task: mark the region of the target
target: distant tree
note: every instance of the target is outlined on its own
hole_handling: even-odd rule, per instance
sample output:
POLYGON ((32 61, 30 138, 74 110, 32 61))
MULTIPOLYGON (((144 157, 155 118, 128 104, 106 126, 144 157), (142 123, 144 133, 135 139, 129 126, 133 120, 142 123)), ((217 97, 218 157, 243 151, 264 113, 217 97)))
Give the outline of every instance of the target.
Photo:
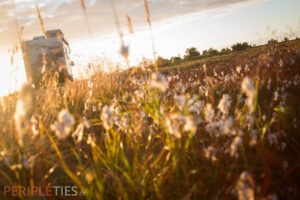
POLYGON ((157 59, 157 63, 158 67, 165 67, 170 65, 170 61, 167 59, 160 56, 158 56, 157 59))
POLYGON ((278 43, 278 40, 272 39, 270 39, 267 44, 274 44, 278 43))
POLYGON ((215 56, 219 55, 219 51, 218 50, 213 48, 209 48, 208 50, 208 54, 211 58, 211 56, 215 56))
POLYGON ((285 36, 283 41, 286 42, 290 40, 286 37, 285 36))
POLYGON ((213 48, 209 48, 208 50, 203 50, 202 55, 202 57, 210 57, 214 56, 219 55, 219 51, 218 50, 213 48))
POLYGON ((209 55, 208 50, 203 50, 202 53, 202 57, 209 57, 209 55))
POLYGON ((230 53, 231 51, 231 49, 227 48, 223 48, 220 52, 221 55, 230 53))
POLYGON ((144 68, 153 68, 154 66, 153 61, 150 59, 143 57, 140 61, 137 66, 144 68))
POLYGON ((170 60, 170 61, 172 65, 180 63, 182 60, 183 59, 179 56, 173 56, 175 57, 171 57, 170 60))
POLYGON ((200 52, 194 47, 186 49, 184 57, 184 60, 191 60, 198 59, 200 56, 200 52))
POLYGON ((234 44, 231 48, 232 48, 232 51, 237 52, 238 51, 242 51, 250 48, 253 47, 246 42, 243 43, 238 43, 234 44))

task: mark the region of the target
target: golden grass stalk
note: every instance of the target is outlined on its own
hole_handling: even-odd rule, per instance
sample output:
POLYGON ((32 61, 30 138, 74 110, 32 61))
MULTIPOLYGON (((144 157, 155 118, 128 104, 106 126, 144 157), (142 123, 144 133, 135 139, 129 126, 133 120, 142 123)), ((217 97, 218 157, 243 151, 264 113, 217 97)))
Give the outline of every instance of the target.
POLYGON ((14 23, 16 34, 17 37, 12 49, 10 57, 10 66, 14 68, 11 72, 11 76, 14 77, 15 81, 16 84, 17 80, 15 72, 18 70, 18 65, 14 66, 14 58, 17 53, 18 53, 20 49, 22 54, 23 53, 22 49, 23 33, 23 28, 20 24, 17 18, 17 12, 15 0, 13 0, 11 1, 12 5, 14 14, 14 23))
POLYGON ((148 24, 151 34, 152 49, 153 53, 154 61, 155 70, 158 71, 158 66, 157 57, 156 53, 155 44, 152 32, 152 27, 151 14, 149 5, 147 0, 144 0, 144 9, 146 13, 146 20, 148 24))
POLYGON ((16 5, 14 0, 12 0, 12 5, 14 13, 15 18, 14 19, 16 32, 17 34, 17 39, 20 46, 22 42, 22 39, 23 27, 20 27, 20 25, 18 19, 16 18, 17 14, 16 9, 16 5))
POLYGON ((144 0, 144 7, 146 14, 146 19, 149 26, 151 29, 152 25, 151 18, 151 14, 148 2, 147 0, 144 0))
POLYGON ((134 34, 132 22, 131 17, 127 14, 126 13, 127 25, 128 29, 131 34, 134 34))
POLYGON ((88 17, 87 8, 85 2, 85 0, 80 0, 80 5, 83 12, 84 16, 87 26, 87 27, 90 37, 92 37, 92 32, 90 22, 88 17))
MULTIPOLYGON (((80 0, 80 6, 82 10, 84 20, 85 20, 86 27, 88 32, 89 40, 89 47, 88 49, 91 55, 92 52, 91 51, 92 45, 93 33, 90 22, 87 9, 85 0, 80 0)), ((90 68, 88 68, 88 72, 91 73, 92 73, 92 69, 90 68)), ((93 66, 92 64, 91 66, 93 66)))
POLYGON ((118 16, 117 17, 117 13, 114 1, 112 0, 110 0, 111 4, 111 6, 115 22, 118 33, 122 44, 124 43, 123 38, 123 34, 121 30, 121 27, 118 16))
POLYGON ((85 0, 80 0, 81 8, 84 10, 86 10, 85 0))
POLYGON ((35 5, 36 14, 38 18, 41 30, 44 35, 46 35, 45 27, 43 18, 42 17, 40 10, 38 6, 39 5, 35 5))
POLYGON ((125 58, 127 65, 129 68, 129 64, 128 55, 129 57, 128 51, 128 47, 125 45, 124 40, 124 35, 121 29, 121 27, 119 19, 117 15, 117 13, 114 1, 112 0, 110 0, 111 4, 111 6, 115 22, 117 30, 119 35, 121 46, 120 54, 125 58))
POLYGON ((93 39, 92 29, 90 23, 89 16, 88 18, 87 8, 85 2, 85 0, 80 0, 80 5, 83 12, 85 22, 87 26, 88 33, 91 41, 92 37, 93 39))

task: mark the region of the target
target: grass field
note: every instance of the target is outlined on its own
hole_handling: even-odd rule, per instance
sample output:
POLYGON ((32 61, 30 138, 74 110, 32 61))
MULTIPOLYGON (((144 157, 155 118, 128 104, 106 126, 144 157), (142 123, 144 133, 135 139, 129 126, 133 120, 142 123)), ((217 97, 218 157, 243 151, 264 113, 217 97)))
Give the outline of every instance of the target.
POLYGON ((162 68, 155 72, 147 68, 111 73, 98 72, 89 80, 83 80, 67 83, 64 87, 36 90, 26 85, 20 92, 0 99, 0 199, 14 199, 14 193, 5 191, 6 186, 18 186, 29 187, 30 195, 19 189, 15 191, 19 199, 168 199, 271 199, 298 199, 300 195, 300 58, 300 40, 253 48, 239 53, 193 61, 177 66, 162 68), (45 190, 48 185, 77 186, 82 193, 71 197, 55 196, 53 192, 47 196, 45 190), (42 188, 43 197, 37 192, 31 190, 35 185, 42 188))

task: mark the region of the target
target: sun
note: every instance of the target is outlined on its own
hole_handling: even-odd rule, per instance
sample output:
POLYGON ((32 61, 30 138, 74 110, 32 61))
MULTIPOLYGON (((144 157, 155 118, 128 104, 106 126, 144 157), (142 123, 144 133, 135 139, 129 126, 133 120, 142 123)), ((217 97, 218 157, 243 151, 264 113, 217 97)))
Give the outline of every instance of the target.
POLYGON ((11 62, 11 58, 9 54, 4 52, 1 52, 0 57, 0 96, 4 96, 15 91, 16 91, 21 88, 24 83, 26 83, 26 77, 24 65, 22 57, 22 54, 20 53, 15 54, 13 59, 13 63, 11 62))

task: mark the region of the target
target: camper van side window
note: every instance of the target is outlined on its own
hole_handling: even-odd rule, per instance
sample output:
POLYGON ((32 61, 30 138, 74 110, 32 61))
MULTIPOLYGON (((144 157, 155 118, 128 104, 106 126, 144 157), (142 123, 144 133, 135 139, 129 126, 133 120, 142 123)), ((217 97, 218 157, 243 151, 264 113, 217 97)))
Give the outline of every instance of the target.
POLYGON ((69 59, 68 50, 65 46, 64 50, 65 48, 65 54, 67 59, 69 59))

